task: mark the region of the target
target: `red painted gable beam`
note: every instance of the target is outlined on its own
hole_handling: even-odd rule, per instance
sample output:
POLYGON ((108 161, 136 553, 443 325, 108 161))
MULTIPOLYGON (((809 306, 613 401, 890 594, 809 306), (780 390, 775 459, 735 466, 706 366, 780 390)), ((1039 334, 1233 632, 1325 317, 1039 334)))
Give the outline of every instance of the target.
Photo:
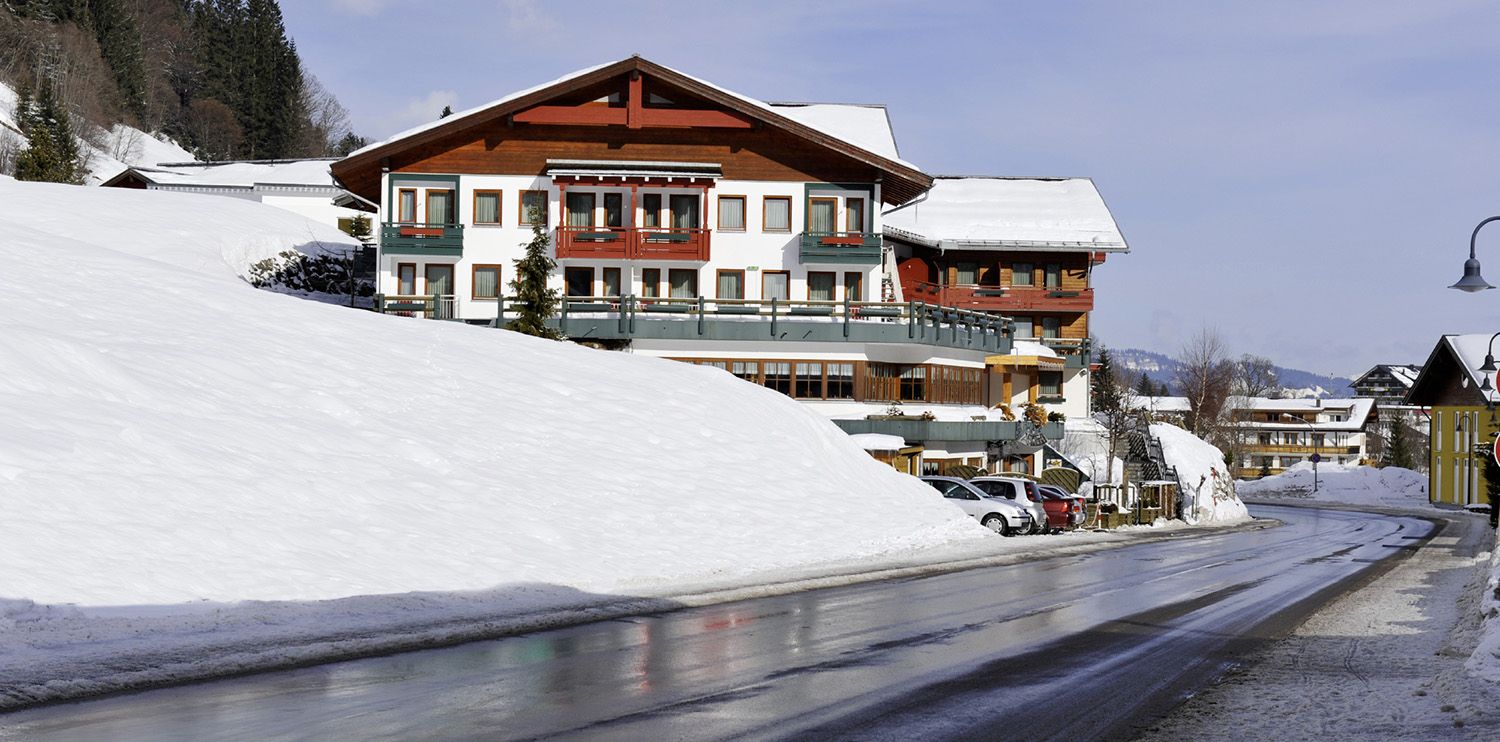
POLYGON ((686 127, 748 129, 754 126, 747 118, 727 112, 711 110, 666 109, 642 109, 641 114, 644 127, 686 127))
POLYGON ((535 124, 588 125, 621 125, 627 123, 627 114, 625 109, 596 106, 537 106, 514 114, 513 120, 517 122, 535 124))
POLYGON ((639 71, 633 71, 629 76, 626 116, 627 128, 638 129, 642 127, 643 121, 641 114, 644 109, 643 90, 643 78, 639 71))

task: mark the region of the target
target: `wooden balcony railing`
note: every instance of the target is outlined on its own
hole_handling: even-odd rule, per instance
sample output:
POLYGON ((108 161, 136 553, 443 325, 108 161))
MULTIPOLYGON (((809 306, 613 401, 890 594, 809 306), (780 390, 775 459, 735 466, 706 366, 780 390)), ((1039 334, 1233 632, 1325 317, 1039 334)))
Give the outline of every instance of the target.
POLYGON ((710 230, 703 228, 594 227, 579 226, 561 226, 556 231, 556 253, 558 258, 633 259, 707 261, 710 255, 710 230))
POLYGON ((1070 289, 1035 287, 1008 287, 973 285, 951 285, 945 286, 924 282, 918 282, 902 287, 911 298, 943 305, 979 311, 1013 312, 1018 311, 1091 311, 1094 304, 1093 289, 1070 289))
POLYGON ((463 226, 455 223, 387 223, 381 225, 381 250, 388 254, 404 254, 438 256, 461 256, 463 243, 463 226))

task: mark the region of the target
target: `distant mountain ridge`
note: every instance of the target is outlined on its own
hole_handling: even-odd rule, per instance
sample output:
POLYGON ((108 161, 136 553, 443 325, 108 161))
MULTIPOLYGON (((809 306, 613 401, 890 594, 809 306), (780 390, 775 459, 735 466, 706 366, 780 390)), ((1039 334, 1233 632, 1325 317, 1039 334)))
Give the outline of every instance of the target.
MULTIPOLYGON (((1180 363, 1168 355, 1145 350, 1126 348, 1109 348, 1115 370, 1134 388, 1143 373, 1154 382, 1174 387, 1180 363)), ((1339 398, 1353 396, 1352 380, 1344 377, 1323 375, 1298 369, 1275 366, 1278 379, 1288 396, 1296 397, 1339 398)))

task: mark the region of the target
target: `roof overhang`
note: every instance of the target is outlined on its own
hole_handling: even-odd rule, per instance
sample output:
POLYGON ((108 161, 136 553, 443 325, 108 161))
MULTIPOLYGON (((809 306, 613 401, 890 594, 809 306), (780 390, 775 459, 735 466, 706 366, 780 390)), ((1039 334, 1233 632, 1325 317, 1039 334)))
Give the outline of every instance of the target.
POLYGON ((628 161, 592 161, 547 159, 545 172, 556 179, 567 179, 580 182, 598 181, 603 182, 633 183, 692 184, 703 182, 711 183, 723 177, 721 166, 715 163, 628 161))
POLYGON ((1030 355, 994 355, 986 358, 986 364, 994 368, 1007 369, 1011 368, 1020 369, 1036 368, 1042 370, 1065 370, 1065 359, 1058 357, 1030 355))

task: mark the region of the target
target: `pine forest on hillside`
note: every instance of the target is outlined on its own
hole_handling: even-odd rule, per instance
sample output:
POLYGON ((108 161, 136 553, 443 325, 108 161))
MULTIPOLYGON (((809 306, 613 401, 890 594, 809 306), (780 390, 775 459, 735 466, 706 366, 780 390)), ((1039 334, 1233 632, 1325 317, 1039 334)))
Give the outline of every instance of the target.
POLYGON ((78 182, 87 167, 76 145, 64 146, 69 137, 92 141, 116 122, 170 137, 205 160, 293 158, 344 154, 364 144, 350 129, 346 110, 301 64, 294 42, 288 37, 277 0, 0 0, 0 79, 18 92, 16 121, 27 141, 10 135, 8 148, 0 139, 0 171, 25 179, 78 182))

